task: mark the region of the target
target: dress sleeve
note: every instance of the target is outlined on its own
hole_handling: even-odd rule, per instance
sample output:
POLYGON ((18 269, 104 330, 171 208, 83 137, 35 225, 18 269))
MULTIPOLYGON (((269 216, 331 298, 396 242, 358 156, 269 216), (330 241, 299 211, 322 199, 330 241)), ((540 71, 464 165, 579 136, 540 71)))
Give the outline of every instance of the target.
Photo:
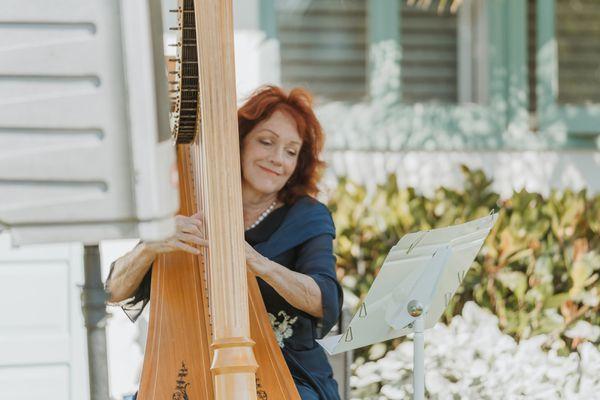
MULTIPOLYGON (((150 299, 151 278, 152 272, 152 265, 151 265, 134 294, 130 298, 114 304, 120 306, 131 321, 135 322, 149 301, 150 299)), ((109 281, 113 271, 115 262, 113 261, 110 267, 110 271, 106 281, 109 281)))
POLYGON ((333 236, 329 234, 321 234, 310 239, 300 245, 296 265, 296 271, 307 275, 313 278, 319 287, 321 292, 323 312, 323 317, 317 320, 316 333, 318 338, 324 337, 338 321, 343 301, 343 293, 340 285, 337 280, 335 269, 335 257, 333 253, 333 236))

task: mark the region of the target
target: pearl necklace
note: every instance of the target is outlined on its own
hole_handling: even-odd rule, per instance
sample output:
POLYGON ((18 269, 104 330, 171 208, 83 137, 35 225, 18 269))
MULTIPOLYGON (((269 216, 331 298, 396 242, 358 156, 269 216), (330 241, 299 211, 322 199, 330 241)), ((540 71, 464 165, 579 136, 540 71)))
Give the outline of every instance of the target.
POLYGON ((272 212, 274 208, 277 203, 277 199, 271 203, 271 204, 265 211, 261 213, 259 217, 257 219, 249 228, 245 229, 245 231, 248 231, 252 229, 258 225, 272 212))

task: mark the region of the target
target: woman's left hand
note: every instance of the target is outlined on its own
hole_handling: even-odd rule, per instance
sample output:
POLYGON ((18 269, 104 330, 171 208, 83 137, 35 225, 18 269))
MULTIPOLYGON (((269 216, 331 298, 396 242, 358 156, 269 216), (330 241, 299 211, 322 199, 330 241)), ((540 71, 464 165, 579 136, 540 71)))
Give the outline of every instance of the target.
POLYGON ((246 264, 249 269, 259 277, 263 276, 269 272, 270 268, 270 260, 263 256, 252 247, 249 243, 245 242, 245 248, 246 264))

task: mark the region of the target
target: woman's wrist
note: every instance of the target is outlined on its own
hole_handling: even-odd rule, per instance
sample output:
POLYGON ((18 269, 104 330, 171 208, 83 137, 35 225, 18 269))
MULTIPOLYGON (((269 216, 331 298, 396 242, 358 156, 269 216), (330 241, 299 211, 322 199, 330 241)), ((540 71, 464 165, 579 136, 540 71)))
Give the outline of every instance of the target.
POLYGON ((265 257, 262 257, 258 262, 253 268, 257 275, 266 281, 270 281, 276 273, 278 264, 272 261, 265 257))
POLYGON ((138 246, 139 250, 141 256, 151 260, 154 260, 158 254, 158 253, 149 243, 145 242, 141 242, 138 246))

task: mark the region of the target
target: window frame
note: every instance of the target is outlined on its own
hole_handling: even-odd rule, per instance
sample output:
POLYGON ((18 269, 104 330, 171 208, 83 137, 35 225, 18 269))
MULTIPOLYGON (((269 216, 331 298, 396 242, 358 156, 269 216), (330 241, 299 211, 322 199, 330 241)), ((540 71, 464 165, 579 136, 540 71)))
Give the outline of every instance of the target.
MULTIPOLYGON (((487 58, 482 67, 487 78, 483 83, 485 92, 484 101, 480 103, 470 103, 471 96, 460 95, 457 103, 421 103, 411 104, 402 102, 401 72, 401 37, 399 4, 397 0, 368 0, 369 49, 370 59, 369 73, 370 101, 384 103, 383 106, 401 105, 409 114, 403 118, 414 123, 420 118, 418 129, 425 131, 428 138, 440 138, 435 132, 446 131, 461 136, 461 140, 449 140, 432 146, 430 141, 394 146, 393 140, 388 140, 389 150, 426 149, 446 150, 457 149, 491 149, 503 147, 503 134, 509 124, 520 120, 521 124, 527 125, 526 99, 522 96, 515 96, 519 101, 508 104, 509 93, 516 90, 517 83, 510 81, 507 77, 506 68, 518 72, 517 63, 524 65, 526 58, 525 48, 516 52, 517 56, 513 63, 508 66, 507 43, 502 32, 508 25, 510 18, 522 18, 520 31, 524 32, 525 25, 525 7, 510 7, 510 3, 503 1, 481 2, 482 9, 477 18, 486 18, 483 25, 486 32, 485 43, 488 47, 487 58), (376 80, 379 76, 376 49, 379 44, 390 39, 396 40, 396 73, 389 79, 390 83, 385 86, 376 80), (483 121, 487 129, 485 134, 481 134, 481 125, 464 124, 464 121, 477 121, 483 121), (435 118, 423 118, 429 111, 435 118)), ((471 82, 467 85, 461 81, 461 71, 458 70, 458 92, 471 88, 471 82)), ((459 65, 464 61, 465 50, 458 46, 459 65)), ((417 126, 409 125, 405 131, 396 131, 401 135, 408 135, 417 126)), ((526 84, 526 73, 520 73, 519 80, 526 84)), ((465 3, 474 3, 470 0, 465 0, 465 3)), ((460 26, 457 35, 461 35, 460 26)))
POLYGON ((586 105, 562 104, 558 103, 558 87, 559 71, 558 48, 555 25, 555 10, 556 4, 555 0, 536 1, 537 44, 536 91, 538 102, 537 110, 541 131, 551 131, 560 127, 567 130, 569 140, 574 141, 580 139, 587 141, 594 139, 600 134, 600 103, 586 105))

